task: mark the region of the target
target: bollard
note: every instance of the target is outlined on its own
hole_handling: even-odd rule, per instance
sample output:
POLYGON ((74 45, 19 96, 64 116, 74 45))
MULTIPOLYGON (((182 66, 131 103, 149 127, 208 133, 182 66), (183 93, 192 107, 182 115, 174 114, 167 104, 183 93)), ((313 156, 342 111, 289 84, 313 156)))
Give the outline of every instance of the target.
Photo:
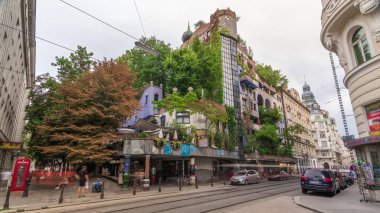
POLYGON ((64 186, 61 186, 60 196, 59 199, 58 204, 60 204, 64 201, 63 200, 64 186))
POLYGON ((213 180, 213 176, 211 176, 211 187, 215 186, 214 185, 213 180))
POLYGON ((195 176, 195 184, 197 190, 198 188, 198 183, 197 176, 195 176))
POLYGON ((183 190, 182 189, 182 180, 183 179, 179 178, 179 191, 183 190))
POLYGON ((136 195, 136 181, 134 178, 133 189, 133 195, 136 195))
POLYGON ((105 187, 105 183, 106 182, 102 181, 102 185, 101 188, 102 186, 101 190, 100 199, 104 199, 104 193, 105 187))
POLYGON ((224 182, 224 187, 226 185, 226 181, 224 180, 223 184, 224 182))
POLYGON ((158 191, 160 194, 161 190, 161 177, 159 177, 159 182, 158 191))
POLYGON ((11 191, 10 186, 8 186, 6 194, 6 198, 5 202, 3 206, 3 209, 9 209, 9 205, 10 191, 11 191))

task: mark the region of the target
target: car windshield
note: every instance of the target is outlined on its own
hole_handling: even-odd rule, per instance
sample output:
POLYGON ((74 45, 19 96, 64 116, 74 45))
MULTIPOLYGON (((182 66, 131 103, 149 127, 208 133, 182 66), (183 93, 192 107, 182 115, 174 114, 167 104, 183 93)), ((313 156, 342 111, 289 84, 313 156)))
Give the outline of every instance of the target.
POLYGON ((239 176, 246 175, 247 172, 245 171, 240 171, 234 174, 235 176, 239 176))

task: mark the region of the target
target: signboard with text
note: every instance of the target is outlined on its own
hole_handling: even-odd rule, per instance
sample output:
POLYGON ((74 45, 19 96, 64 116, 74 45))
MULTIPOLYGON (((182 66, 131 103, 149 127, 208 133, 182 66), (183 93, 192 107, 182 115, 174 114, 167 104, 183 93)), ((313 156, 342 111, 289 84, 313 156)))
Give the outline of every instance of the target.
POLYGON ((370 135, 373 136, 379 136, 380 134, 380 102, 377 102, 366 106, 365 109, 366 109, 367 119, 369 127, 370 135))

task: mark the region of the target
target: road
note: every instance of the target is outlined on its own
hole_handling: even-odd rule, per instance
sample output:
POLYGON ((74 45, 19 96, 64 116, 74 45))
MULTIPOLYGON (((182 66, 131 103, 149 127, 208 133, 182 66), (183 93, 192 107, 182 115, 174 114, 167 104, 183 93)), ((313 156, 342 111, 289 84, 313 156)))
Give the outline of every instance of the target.
MULTIPOLYGON (((221 211, 225 212, 238 207, 244 206, 244 204, 254 205, 255 201, 259 201, 278 196, 291 195, 300 195, 299 179, 294 179, 286 181, 262 182, 258 184, 245 185, 241 186, 234 186, 222 188, 210 191, 201 191, 193 193, 183 194, 179 193, 174 195, 151 198, 148 198, 136 201, 132 201, 122 200, 83 205, 75 207, 75 211, 88 212, 110 212, 114 213, 125 212, 136 212, 140 213, 161 212, 221 212, 221 211)), ((45 212, 73 212, 74 208, 61 208, 53 210, 52 209, 45 212)))

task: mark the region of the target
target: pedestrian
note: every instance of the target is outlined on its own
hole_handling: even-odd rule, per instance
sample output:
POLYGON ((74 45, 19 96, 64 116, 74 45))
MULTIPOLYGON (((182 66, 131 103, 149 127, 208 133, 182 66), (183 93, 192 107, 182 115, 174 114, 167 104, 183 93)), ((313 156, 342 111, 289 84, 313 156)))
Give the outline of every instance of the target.
POLYGON ((87 172, 87 166, 83 165, 81 168, 81 169, 76 176, 79 182, 78 189, 77 194, 78 192, 78 198, 83 197, 85 197, 84 193, 85 191, 86 181, 88 184, 89 178, 87 172))

